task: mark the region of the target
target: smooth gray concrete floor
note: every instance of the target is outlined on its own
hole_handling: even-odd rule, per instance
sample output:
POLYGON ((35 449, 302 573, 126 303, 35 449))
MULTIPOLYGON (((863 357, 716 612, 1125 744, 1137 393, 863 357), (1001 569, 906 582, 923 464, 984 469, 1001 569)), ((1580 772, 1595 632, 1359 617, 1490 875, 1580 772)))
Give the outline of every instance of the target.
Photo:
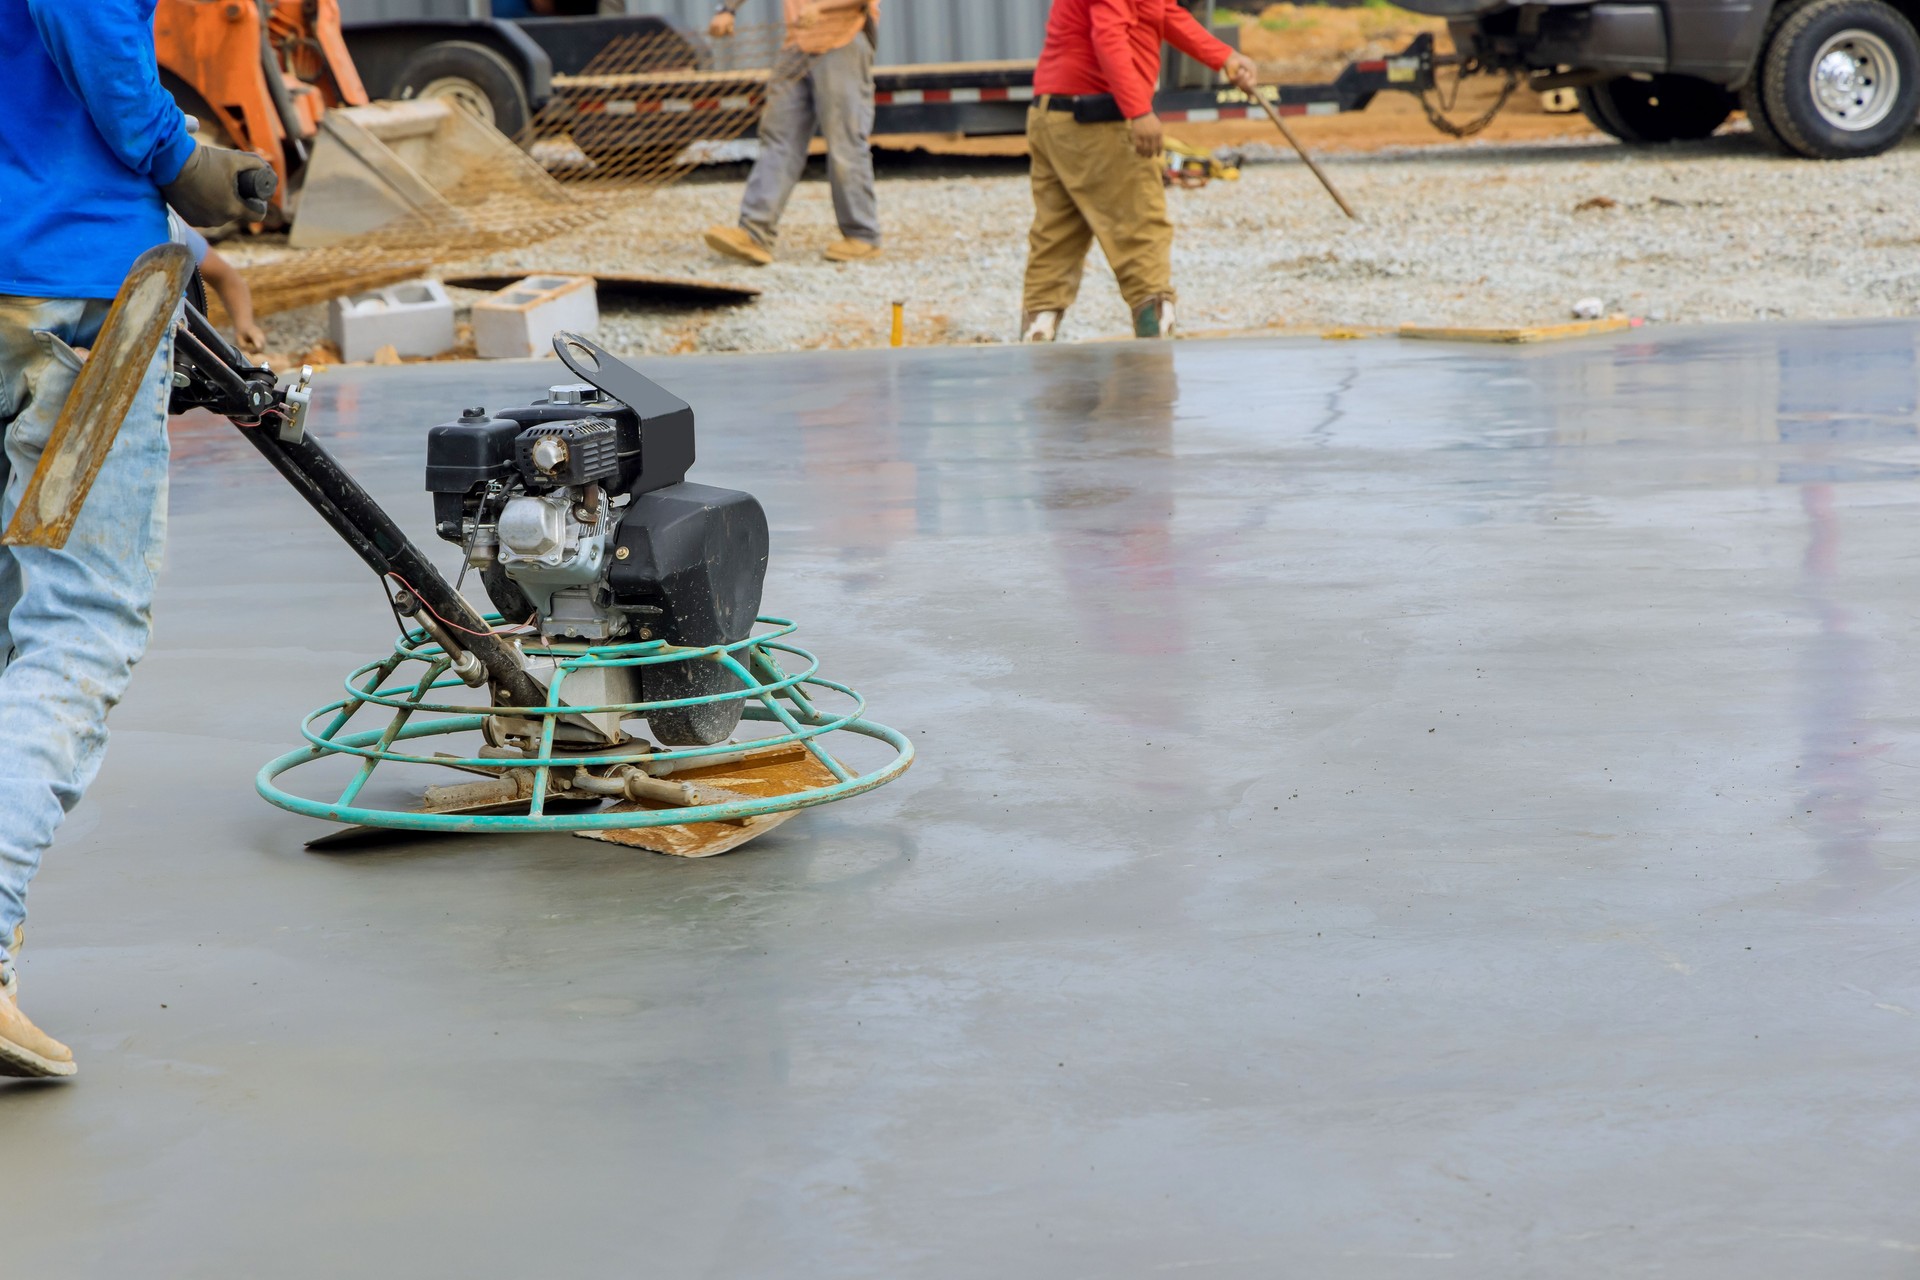
MULTIPOLYGON (((375 582, 224 423, 180 423, 172 540, 155 648, 116 718, 110 763, 35 885, 25 1007, 81 1057, 70 1087, 0 1087, 4 1274, 25 1277, 643 1277, 1906 1276, 1920 1273, 1920 747, 1915 545, 1920 537, 1920 326, 1895 323, 1661 331, 1545 348, 1263 341, 660 360, 644 367, 699 408, 703 480, 759 493, 777 537, 767 603, 924 752, 896 786, 801 818, 743 853, 693 864, 563 837, 411 841, 345 857, 302 850, 320 828, 257 801, 251 776, 392 632, 375 582)), ((521 364, 329 372, 315 422, 349 464, 424 538, 423 430, 470 404, 522 403, 555 369, 521 364)))

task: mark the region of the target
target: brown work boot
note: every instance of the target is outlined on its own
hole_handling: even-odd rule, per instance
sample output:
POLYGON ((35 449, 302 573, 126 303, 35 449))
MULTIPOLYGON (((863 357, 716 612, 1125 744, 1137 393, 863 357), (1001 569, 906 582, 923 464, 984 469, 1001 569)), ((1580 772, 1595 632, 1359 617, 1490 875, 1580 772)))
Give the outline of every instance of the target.
POLYGON ((713 250, 725 256, 757 266, 771 265, 773 254, 741 227, 718 225, 708 229, 704 234, 705 243, 713 250))
POLYGON ((844 238, 825 249, 824 256, 827 260, 840 263, 862 261, 878 257, 883 253, 880 245, 848 238, 844 238))
POLYGON ((17 1002, 19 986, 14 964, 23 941, 23 931, 17 927, 0 963, 0 1077, 25 1078, 65 1077, 74 1075, 77 1068, 69 1048, 41 1032, 19 1009, 17 1002))

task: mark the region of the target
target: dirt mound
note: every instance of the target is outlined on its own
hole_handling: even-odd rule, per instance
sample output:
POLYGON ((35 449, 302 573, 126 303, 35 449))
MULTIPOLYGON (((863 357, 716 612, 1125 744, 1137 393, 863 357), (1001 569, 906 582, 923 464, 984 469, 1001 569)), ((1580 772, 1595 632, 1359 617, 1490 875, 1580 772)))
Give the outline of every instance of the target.
POLYGON ((1350 61, 1396 53, 1422 32, 1434 34, 1442 49, 1451 49, 1444 21, 1408 12, 1380 1, 1351 7, 1273 3, 1258 14, 1240 14, 1240 49, 1260 64, 1264 80, 1285 82, 1330 80, 1350 61))

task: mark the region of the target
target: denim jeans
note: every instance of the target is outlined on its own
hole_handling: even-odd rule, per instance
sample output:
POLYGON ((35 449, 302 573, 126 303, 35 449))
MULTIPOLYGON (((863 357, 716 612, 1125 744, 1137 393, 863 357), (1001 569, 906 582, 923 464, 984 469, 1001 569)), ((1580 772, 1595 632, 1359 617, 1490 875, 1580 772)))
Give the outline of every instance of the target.
MULTIPOLYGON (((25 892, 59 826, 98 772, 107 743, 106 720, 149 641, 152 599, 164 542, 169 448, 166 428, 172 357, 171 333, 157 351, 64 549, 0 546, 0 937, 8 937, 25 919, 25 892)), ((73 348, 92 346, 109 308, 108 301, 0 297, 0 524, 10 521, 82 364, 73 348)))
POLYGON ((774 67, 759 127, 760 154, 748 178, 739 223, 761 246, 772 247, 783 211, 807 163, 809 146, 817 127, 827 142, 829 182, 840 232, 844 238, 877 245, 882 242, 870 138, 875 116, 874 47, 864 33, 840 48, 815 56, 793 48, 783 49, 774 67))

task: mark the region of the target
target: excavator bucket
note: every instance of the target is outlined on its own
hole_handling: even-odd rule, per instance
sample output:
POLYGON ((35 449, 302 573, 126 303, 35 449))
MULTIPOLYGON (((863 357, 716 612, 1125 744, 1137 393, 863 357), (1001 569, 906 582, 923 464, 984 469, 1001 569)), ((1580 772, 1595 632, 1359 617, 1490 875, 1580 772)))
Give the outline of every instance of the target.
POLYGON ((112 304, 102 328, 65 401, 50 438, 2 540, 6 544, 63 549, 94 482, 141 387, 160 342, 174 318, 193 268, 192 255, 183 245, 167 244, 149 250, 137 259, 112 304))
POLYGON ((442 98, 429 98, 331 110, 321 119, 289 239, 292 248, 307 249, 336 245, 375 233, 421 228, 440 242, 459 241, 495 222, 564 209, 577 203, 511 140, 467 111, 442 98))

